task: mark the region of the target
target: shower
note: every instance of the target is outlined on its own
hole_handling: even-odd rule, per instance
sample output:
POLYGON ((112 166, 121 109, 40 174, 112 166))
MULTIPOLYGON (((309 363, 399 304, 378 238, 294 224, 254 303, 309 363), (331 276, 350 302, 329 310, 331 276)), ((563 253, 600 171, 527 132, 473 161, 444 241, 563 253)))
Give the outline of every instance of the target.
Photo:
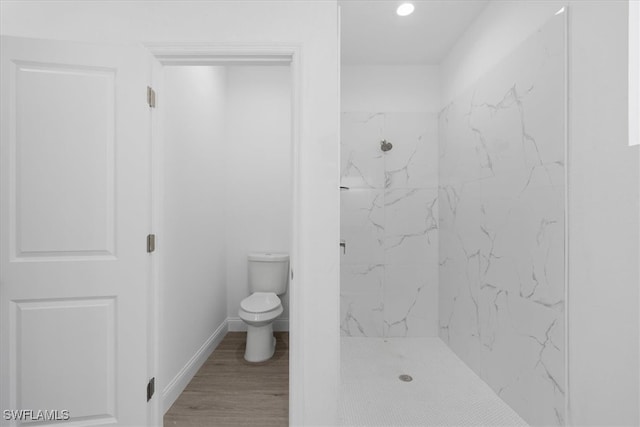
MULTIPOLYGON (((341 192, 341 284, 340 303, 343 399, 341 416, 345 425, 374 424, 413 425, 492 425, 498 418, 503 425, 563 425, 565 416, 564 255, 564 101, 565 15, 551 15, 545 24, 509 52, 493 68, 480 73, 465 87, 461 85, 440 69, 446 56, 414 66, 410 58, 381 66, 379 56, 369 64, 342 64, 341 183, 350 190, 341 192), (462 411, 440 419, 425 407, 449 407, 472 389, 479 393, 464 399, 487 399, 494 406, 480 414, 462 411), (448 402, 423 397, 453 386, 448 402), (384 404, 401 401, 404 411, 395 414, 384 404), (372 394, 356 383, 367 383, 380 391, 372 394), (416 394, 408 393, 408 372, 416 394), (366 405, 370 401, 379 402, 377 412, 366 405), (367 376, 363 372, 375 372, 379 382, 367 376), (469 377, 452 375, 463 370, 469 377)), ((430 20, 425 3, 420 3, 412 17, 430 20)), ((383 59, 390 62, 400 47, 383 59)), ((416 44, 415 53, 430 47, 416 44)), ((455 13, 440 18, 453 21, 455 13)))

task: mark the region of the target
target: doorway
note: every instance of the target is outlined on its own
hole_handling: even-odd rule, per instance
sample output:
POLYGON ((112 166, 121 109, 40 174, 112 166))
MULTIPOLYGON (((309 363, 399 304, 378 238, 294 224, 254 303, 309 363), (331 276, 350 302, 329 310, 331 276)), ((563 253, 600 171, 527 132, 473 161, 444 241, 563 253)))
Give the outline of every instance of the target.
MULTIPOLYGON (((237 314, 240 301, 249 295, 246 254, 253 251, 282 251, 290 254, 291 270, 295 268, 295 180, 297 165, 295 130, 295 71, 292 54, 265 55, 216 53, 196 59, 164 54, 161 48, 151 47, 152 51, 162 64, 154 70, 153 77, 157 100, 154 122, 154 208, 158 237, 157 261, 154 274, 156 278, 156 358, 159 396, 156 423, 161 424, 162 417, 229 331, 244 331, 247 327, 237 314)), ((295 296, 294 283, 291 279, 286 294, 280 296, 285 311, 274 323, 274 331, 289 331, 289 299, 295 296)))

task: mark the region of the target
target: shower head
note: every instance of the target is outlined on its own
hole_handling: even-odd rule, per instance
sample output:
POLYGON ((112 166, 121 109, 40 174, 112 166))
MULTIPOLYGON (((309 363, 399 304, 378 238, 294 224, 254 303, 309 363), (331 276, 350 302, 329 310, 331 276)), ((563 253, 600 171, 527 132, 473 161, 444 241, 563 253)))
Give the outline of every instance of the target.
POLYGON ((391 150, 393 146, 392 143, 389 142, 383 139, 380 143, 381 147, 381 150, 384 152, 390 151, 391 150))

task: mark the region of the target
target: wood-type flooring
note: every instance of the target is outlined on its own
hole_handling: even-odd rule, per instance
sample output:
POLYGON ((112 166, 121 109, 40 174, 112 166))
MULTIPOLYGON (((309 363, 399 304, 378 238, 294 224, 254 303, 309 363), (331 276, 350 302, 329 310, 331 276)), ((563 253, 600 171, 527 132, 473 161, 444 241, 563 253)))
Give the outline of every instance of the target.
POLYGON ((274 356, 267 361, 259 363, 248 363, 243 358, 247 333, 241 332, 229 332, 194 377, 183 392, 164 416, 164 426, 169 427, 213 427, 242 426, 279 427, 288 425, 289 374, 289 337, 287 332, 276 332, 276 350, 274 356))

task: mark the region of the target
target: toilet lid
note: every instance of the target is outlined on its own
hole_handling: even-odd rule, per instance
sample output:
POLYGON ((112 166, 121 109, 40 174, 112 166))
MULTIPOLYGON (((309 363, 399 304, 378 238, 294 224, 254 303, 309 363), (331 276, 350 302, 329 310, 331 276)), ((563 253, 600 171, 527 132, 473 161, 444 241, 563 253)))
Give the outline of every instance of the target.
POLYGON ((281 302, 275 293, 260 292, 256 292, 241 301, 241 307, 244 311, 248 312, 257 313, 267 312, 277 308, 281 302))

